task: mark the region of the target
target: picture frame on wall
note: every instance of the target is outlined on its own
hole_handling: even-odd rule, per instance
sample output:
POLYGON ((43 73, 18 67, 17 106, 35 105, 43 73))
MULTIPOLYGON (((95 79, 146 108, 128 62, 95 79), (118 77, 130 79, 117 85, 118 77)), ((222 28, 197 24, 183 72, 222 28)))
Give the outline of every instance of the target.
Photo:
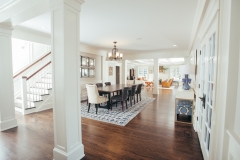
POLYGON ((159 66, 159 73, 163 73, 163 69, 164 71, 163 67, 164 66, 159 66))
POLYGON ((87 67, 88 65, 88 57, 81 56, 81 66, 83 66, 87 67))
POLYGON ((113 67, 111 66, 109 66, 109 76, 112 76, 113 74, 113 67))

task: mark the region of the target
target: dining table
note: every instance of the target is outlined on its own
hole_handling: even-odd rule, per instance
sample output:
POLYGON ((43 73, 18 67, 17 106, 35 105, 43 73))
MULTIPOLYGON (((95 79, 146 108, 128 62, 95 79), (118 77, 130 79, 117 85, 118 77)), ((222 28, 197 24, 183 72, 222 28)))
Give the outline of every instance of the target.
POLYGON ((135 84, 113 84, 111 85, 99 87, 97 87, 98 91, 100 95, 108 95, 108 99, 107 104, 106 106, 101 106, 101 108, 113 109, 110 107, 112 107, 111 104, 111 93, 115 92, 119 92, 125 87, 131 87, 135 84))

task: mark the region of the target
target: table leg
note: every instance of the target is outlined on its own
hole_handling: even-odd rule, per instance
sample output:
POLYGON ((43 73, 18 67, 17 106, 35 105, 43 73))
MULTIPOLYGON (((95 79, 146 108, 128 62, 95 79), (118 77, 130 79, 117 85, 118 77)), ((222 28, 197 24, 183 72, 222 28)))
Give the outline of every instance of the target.
POLYGON ((110 109, 110 107, 112 111, 112 107, 112 106, 110 102, 111 102, 111 93, 108 93, 109 100, 107 101, 108 109, 110 109))

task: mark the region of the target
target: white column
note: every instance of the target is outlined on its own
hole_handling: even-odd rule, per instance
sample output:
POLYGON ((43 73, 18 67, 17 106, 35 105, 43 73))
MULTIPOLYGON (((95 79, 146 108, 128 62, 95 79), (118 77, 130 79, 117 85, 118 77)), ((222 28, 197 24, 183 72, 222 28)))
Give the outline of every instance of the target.
POLYGON ((15 117, 14 97, 13 82, 12 58, 12 48, 11 39, 12 29, 8 28, 3 28, 5 27, 0 26, 0 75, 0 131, 2 131, 15 127, 17 127, 17 121, 15 117))
POLYGON ((107 83, 108 77, 107 78, 108 75, 108 71, 106 59, 106 56, 101 56, 101 61, 102 65, 101 63, 102 68, 101 72, 102 76, 101 80, 102 78, 102 80, 103 85, 106 81, 107 83))
POLYGON ((124 84, 126 84, 127 74, 127 60, 122 60, 122 74, 120 75, 122 75, 121 79, 122 79, 121 83, 124 84))
POLYGON ((53 103, 54 125, 54 145, 53 154, 55 160, 75 160, 80 159, 84 157, 84 147, 82 143, 81 114, 80 105, 80 77, 79 66, 80 62, 79 57, 79 47, 80 37, 79 33, 80 13, 80 7, 83 1, 79 0, 51 0, 52 16, 52 42, 53 64, 53 103))
POLYGON ((158 89, 159 85, 159 68, 158 59, 154 59, 154 83, 153 94, 159 94, 159 87, 158 89))

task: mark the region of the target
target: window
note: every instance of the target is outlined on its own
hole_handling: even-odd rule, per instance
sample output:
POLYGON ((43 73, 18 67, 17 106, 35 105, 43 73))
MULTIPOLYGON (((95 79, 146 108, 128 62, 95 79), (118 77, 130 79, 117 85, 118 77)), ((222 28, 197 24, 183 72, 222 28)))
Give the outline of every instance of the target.
POLYGON ((138 70, 138 77, 147 77, 148 73, 148 67, 139 67, 138 70))
POLYGON ((170 77, 174 78, 174 80, 180 80, 181 78, 181 76, 179 72, 179 66, 171 66, 170 69, 170 77))

